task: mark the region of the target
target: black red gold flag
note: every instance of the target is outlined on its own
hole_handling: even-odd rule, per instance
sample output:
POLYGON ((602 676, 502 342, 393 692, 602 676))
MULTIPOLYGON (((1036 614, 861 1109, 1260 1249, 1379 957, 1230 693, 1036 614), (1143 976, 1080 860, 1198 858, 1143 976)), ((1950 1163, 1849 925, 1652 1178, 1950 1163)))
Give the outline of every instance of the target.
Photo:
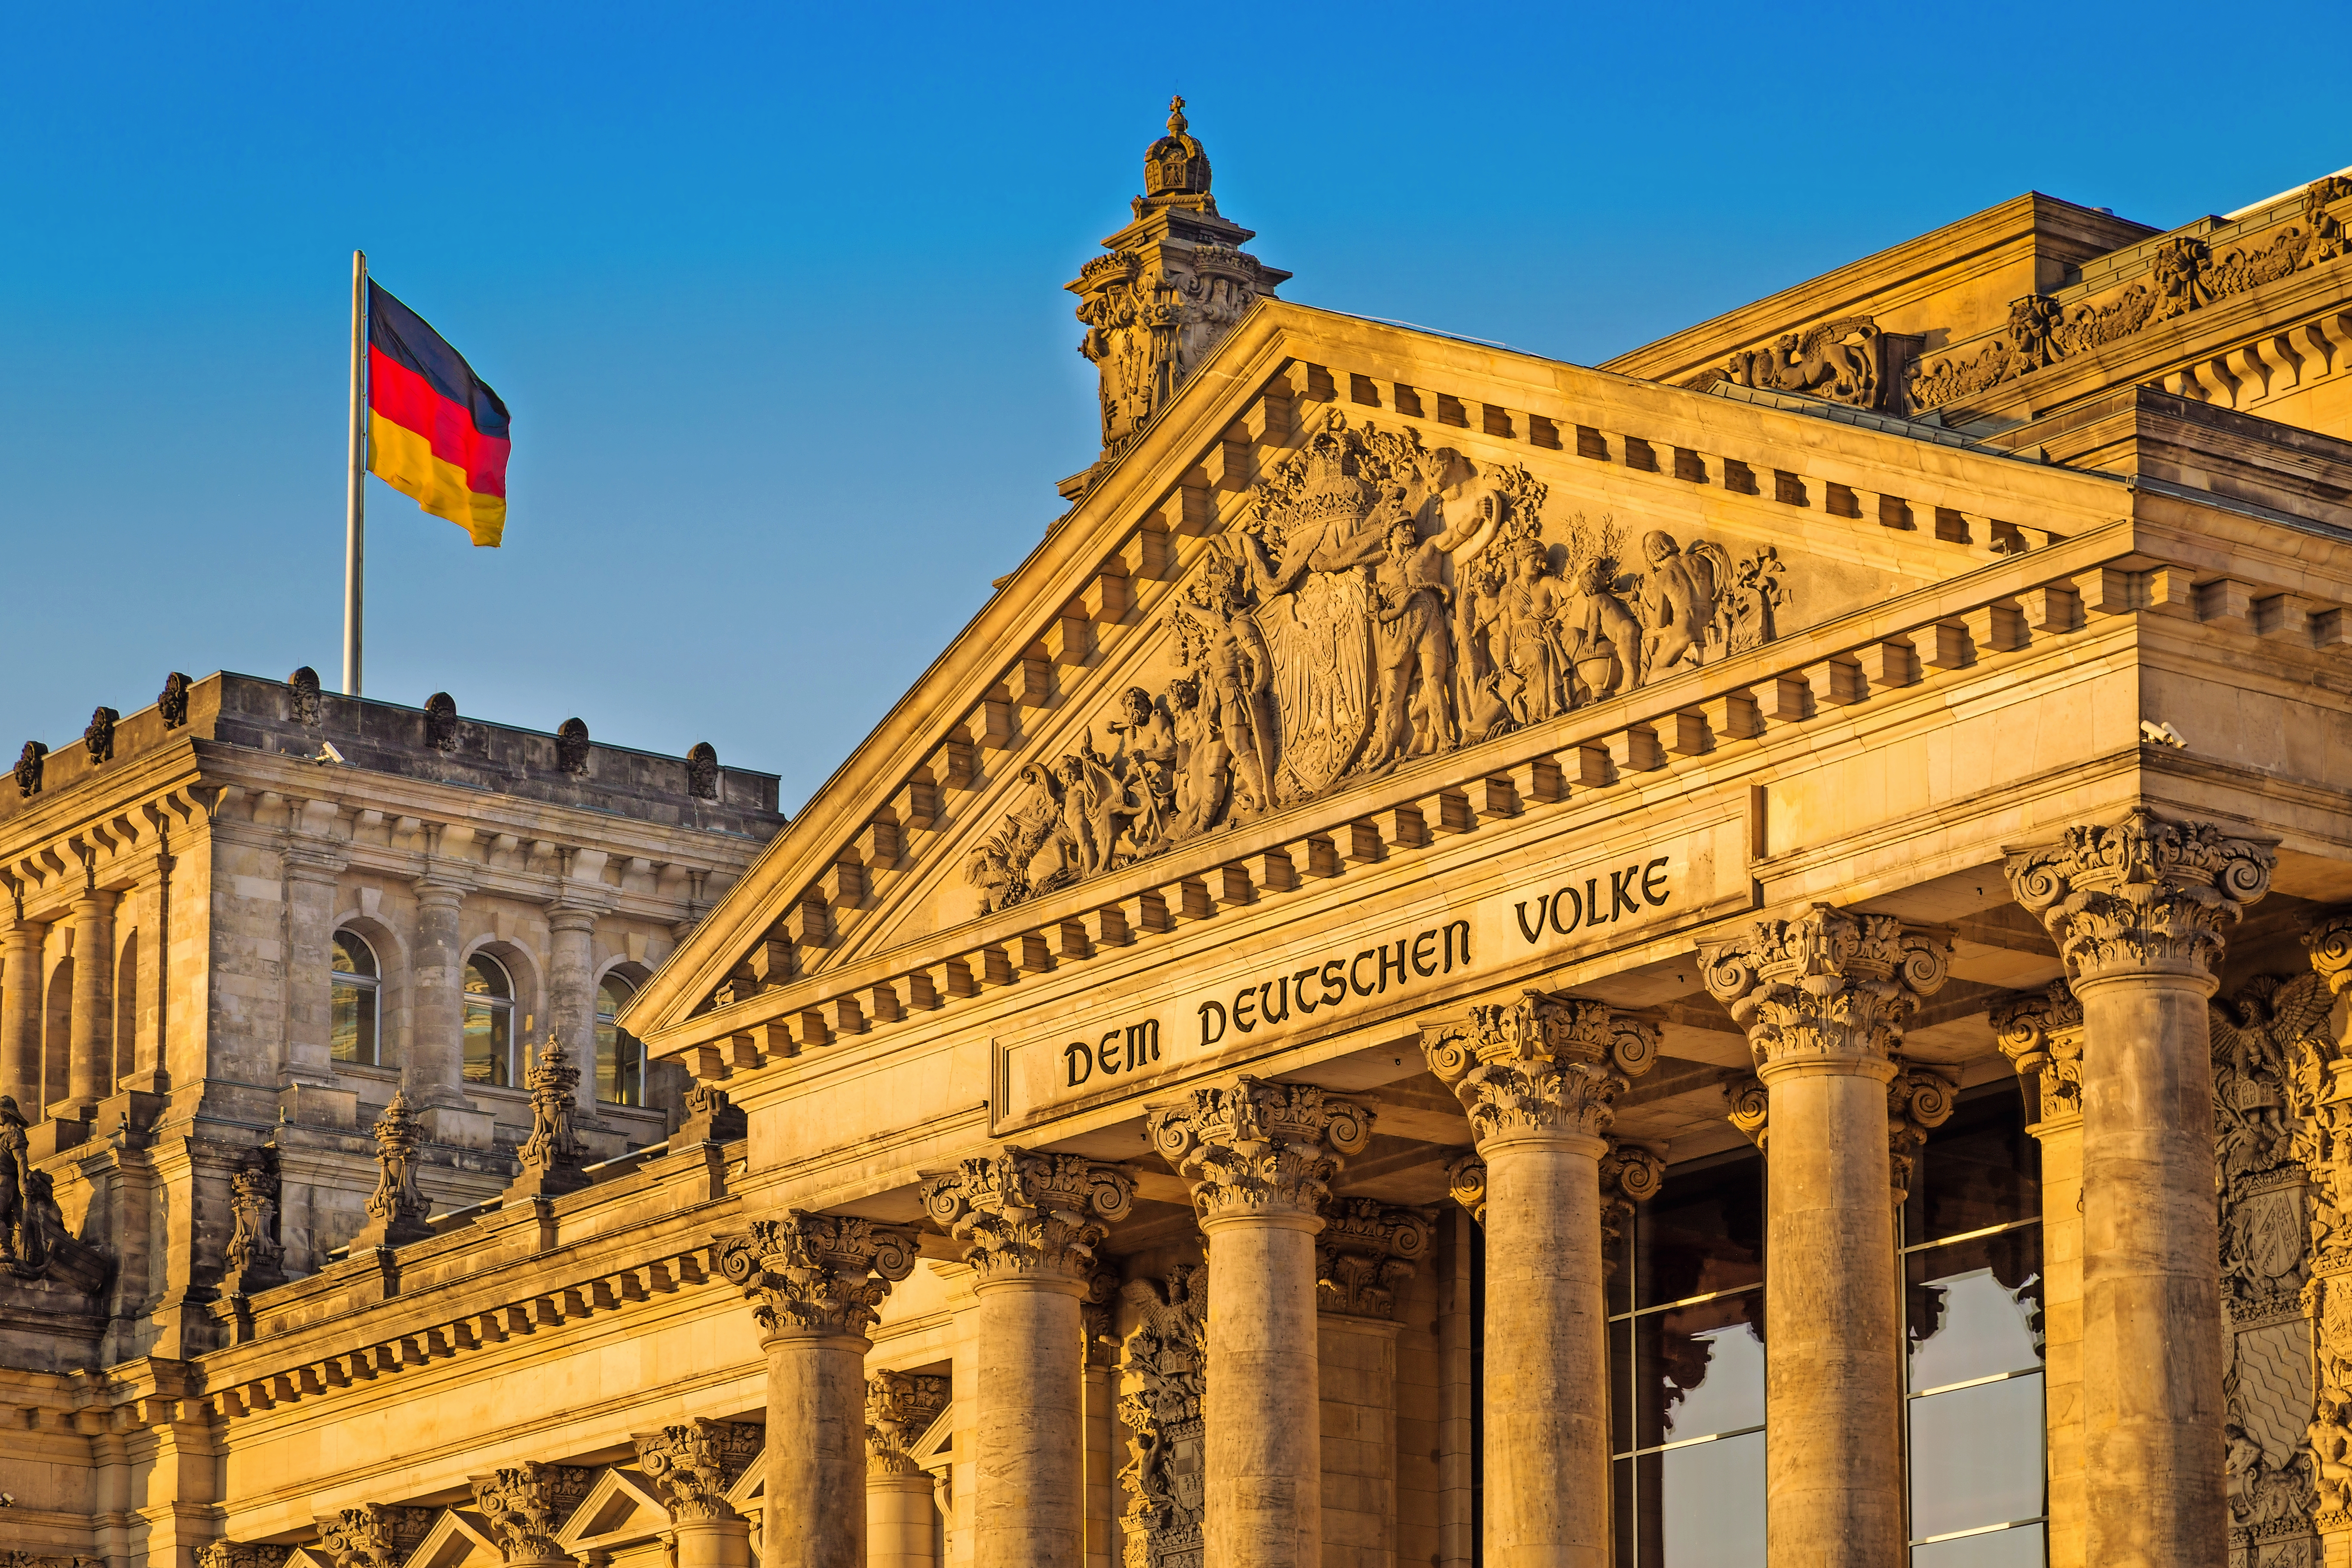
POLYGON ((368 469, 417 501, 423 510, 464 527, 477 546, 499 545, 505 522, 509 414, 504 403, 438 332, 372 279, 368 286, 368 469))

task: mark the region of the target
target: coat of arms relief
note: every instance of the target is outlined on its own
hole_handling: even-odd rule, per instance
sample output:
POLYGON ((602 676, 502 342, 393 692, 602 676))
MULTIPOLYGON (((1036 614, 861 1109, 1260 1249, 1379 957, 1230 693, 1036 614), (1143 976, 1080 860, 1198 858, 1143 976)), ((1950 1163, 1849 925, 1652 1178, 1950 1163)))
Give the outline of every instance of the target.
POLYGON ((1015 804, 965 864, 989 913, 1426 757, 1543 722, 1771 640, 1788 592, 1777 551, 1644 531, 1632 545, 1615 518, 1546 520, 1547 486, 1523 468, 1427 447, 1417 431, 1355 422, 1339 411, 1253 489, 1238 525, 1213 540, 1162 616, 1171 668, 1159 689, 1133 685, 1108 701, 1076 751, 1021 769, 1015 804))

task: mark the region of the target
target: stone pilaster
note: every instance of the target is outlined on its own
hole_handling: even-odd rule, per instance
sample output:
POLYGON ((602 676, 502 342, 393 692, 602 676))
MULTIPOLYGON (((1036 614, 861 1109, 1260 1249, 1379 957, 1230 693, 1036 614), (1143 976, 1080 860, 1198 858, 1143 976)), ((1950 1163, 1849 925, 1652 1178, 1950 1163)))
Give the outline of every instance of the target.
POLYGON ((2021 994, 1990 1009, 1990 1019, 2000 1048, 2018 1072, 2027 1106, 2028 1130, 2041 1144, 2046 1439, 2049 1521, 2046 1539, 2050 1568, 2086 1568, 2084 1498, 2085 1436, 2083 1425, 2083 1328, 2082 1104, 2083 1009, 2062 979, 2042 992, 2021 994))
POLYGON ((287 970, 284 979, 287 1017, 283 1077, 291 1083, 326 1086, 335 1081, 331 1055, 331 997, 332 942, 339 874, 347 861, 342 855, 299 843, 283 853, 282 863, 288 889, 287 918, 288 927, 287 970))
POLYGON ((1895 919, 1814 905, 1793 918, 1756 921, 1746 935, 1700 950, 1706 988, 1747 1031, 1769 1105, 1767 1322, 1767 1549, 1770 1563, 1821 1568, 1876 1568, 1906 1560, 1900 1411, 1904 1331, 1896 1266, 1889 1094, 1900 1068, 1894 1053, 1908 1018, 1946 977, 1949 954, 1895 919))
POLYGON ((979 1568, 1084 1568, 1083 1359, 1071 1352, 1083 1339, 1081 1310, 1109 1222, 1128 1213, 1134 1185, 1128 1173, 1076 1155, 1034 1153, 1009 1148, 926 1180, 922 1198, 930 1219, 966 1245, 978 1305, 979 1363, 973 1422, 978 1434, 975 1557, 979 1568))
POLYGON ((424 1110, 466 1108, 468 1104, 462 1091, 463 993, 461 910, 467 885, 445 876, 429 875, 416 882, 417 933, 411 955, 412 1023, 408 1049, 402 1066, 402 1086, 412 1104, 424 1110))
POLYGON ((1596 1001, 1528 991, 1514 1002, 1473 1007, 1467 1024, 1424 1028, 1423 1047, 1431 1071, 1452 1089, 1465 1109, 1484 1171, 1476 1184, 1487 1249, 1485 1342, 1486 1349, 1484 1561, 1502 1568, 1601 1563, 1608 1558, 1608 1395, 1601 1170, 1616 1096, 1655 1060, 1655 1028, 1596 1001))
POLYGON ((598 910, 574 902, 559 901, 548 909, 551 935, 548 993, 549 1021, 555 1034, 572 1044, 581 1070, 575 1088, 580 1115, 595 1124, 595 1010, 593 938, 598 910))
POLYGON ((2084 1505, 2086 1561, 2176 1568, 2221 1562, 2226 1552, 2228 1516, 2218 1444, 2225 1415, 2208 1005, 2227 930, 2268 890, 2273 855, 2264 844, 2228 837, 2211 824, 2173 824, 2140 808, 2115 825, 2069 828, 2054 845, 2011 853, 2005 870, 2017 901, 2043 922, 2058 946, 2084 1015, 2082 1101, 2084 1505))
POLYGON ((793 1436, 768 1447, 762 1529, 764 1568, 862 1568, 865 1549, 864 1422, 866 1337, 892 1284, 911 1273, 918 1256, 914 1232, 862 1219, 791 1210, 780 1218, 753 1221, 748 1233, 721 1238, 716 1249, 719 1269, 751 1301, 768 1362, 768 1432, 793 1436))
POLYGON ((868 1378, 866 1415, 867 1473, 867 1568, 935 1568, 938 1520, 934 1479, 908 1453, 950 1404, 950 1384, 949 1378, 882 1371, 868 1378))
POLYGON ((42 963, 47 927, 18 918, 0 939, 0 1094, 13 1099, 27 1122, 39 1121, 45 1113, 40 1036, 41 1002, 45 980, 42 963))
POLYGON ((50 1114, 62 1120, 89 1121, 94 1118, 98 1102, 111 1094, 113 1080, 113 1016, 112 990, 114 893, 90 887, 71 906, 75 959, 71 994, 68 1080, 65 1104, 51 1102, 50 1114))
POLYGON ((477 1510, 486 1522, 508 1568, 569 1568, 572 1557, 557 1543, 557 1534, 589 1490, 596 1473, 589 1468, 530 1462, 499 1468, 487 1476, 468 1478, 477 1510))
POLYGON ((676 1568, 751 1568, 749 1525, 728 1500, 727 1494, 762 1447, 762 1428, 748 1424, 697 1418, 633 1436, 640 1469, 652 1484, 667 1510, 676 1542, 676 1568))
POLYGON ((1147 1108, 1149 1137, 1160 1154, 1192 1184, 1194 1205, 1210 1247, 1207 1362, 1214 1370, 1205 1394, 1204 1560, 1227 1568, 1319 1568, 1322 1560, 1314 1239, 1322 1227, 1321 1207, 1343 1160, 1369 1144, 1372 1118, 1367 1110, 1313 1086, 1270 1083, 1244 1076, 1232 1088, 1195 1089, 1184 1103, 1147 1108))
POLYGON ((1319 1392, 1322 1419, 1322 1514, 1325 1568, 1392 1568, 1397 1561, 1398 1294, 1430 1249, 1434 1219, 1426 1210, 1386 1205, 1370 1198, 1333 1198, 1325 1206, 1326 1226, 1318 1240, 1319 1392))

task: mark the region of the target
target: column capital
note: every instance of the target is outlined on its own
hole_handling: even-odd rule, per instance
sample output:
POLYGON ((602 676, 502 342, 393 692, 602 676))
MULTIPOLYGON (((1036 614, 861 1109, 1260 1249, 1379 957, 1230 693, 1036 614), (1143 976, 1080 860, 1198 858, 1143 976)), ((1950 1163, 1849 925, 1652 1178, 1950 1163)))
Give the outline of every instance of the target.
POLYGON ((289 844, 281 853, 281 865, 289 880, 331 886, 349 864, 349 857, 331 848, 299 840, 289 844))
POLYGON ((1755 921, 1747 935, 1700 946, 1706 987, 1747 1031, 1761 1076, 1786 1070, 1882 1073, 1921 1000, 1939 988, 1948 973, 1949 949, 1906 928, 1896 916, 1851 913, 1817 902, 1794 917, 1755 921))
POLYGON ((315 1518, 321 1535, 316 1550, 340 1568, 397 1568, 422 1542, 439 1510, 433 1508, 375 1504, 371 1503, 315 1518))
POLYGON ((216 1540, 196 1549, 197 1568, 280 1568, 289 1552, 284 1543, 252 1544, 226 1540, 216 1540))
POLYGON ((976 1270, 978 1289, 1006 1282, 1052 1282, 1083 1292, 1096 1265, 1096 1250, 1108 1233, 1106 1222, 1121 1218, 1132 1208, 1133 1178, 1124 1170, 1077 1155, 1036 1153, 1008 1146, 999 1154, 963 1161, 954 1171, 926 1176, 920 1192, 926 1211, 934 1223, 968 1247, 964 1260, 976 1270))
POLYGON ((1958 1084, 1936 1069, 1914 1063, 1898 1061, 1896 1073, 1888 1085, 1888 1131, 1891 1185, 1897 1205, 1907 1197, 1918 1150, 1923 1147, 1927 1132, 1948 1120, 1955 1107, 1958 1084))
POLYGON ((2352 984, 2352 910, 2333 910, 2316 919, 2302 939, 2313 969, 2328 986, 2331 995, 2342 995, 2352 984))
POLYGON ((865 1337, 892 1284, 909 1276, 919 1253, 913 1230, 855 1217, 822 1215, 793 1209, 780 1218, 753 1220, 747 1233, 719 1238, 716 1262, 724 1277, 742 1289, 767 1337, 865 1337))
POLYGON ((591 1488, 596 1472, 589 1468, 528 1461, 517 1466, 499 1468, 488 1476, 468 1478, 478 1510, 482 1515, 507 1562, 562 1562, 571 1555, 556 1542, 557 1532, 591 1488))
POLYGON ((1482 1149, 1496 1140, 1528 1136, 1603 1135, 1612 1121, 1614 1097, 1654 1063, 1658 1040, 1656 1027, 1597 1001, 1529 989, 1514 1002, 1474 1006, 1466 1022, 1423 1026, 1422 1046, 1429 1069, 1457 1094, 1470 1120, 1474 1139, 1482 1149))
POLYGON ((415 879, 413 886, 420 908, 436 908, 456 909, 461 906, 466 893, 471 890, 473 885, 470 879, 451 872, 436 864, 425 874, 415 879))
POLYGON ((908 1452, 947 1407, 952 1391, 950 1378, 880 1370, 867 1379, 866 1441, 867 1445, 869 1477, 923 1475, 924 1471, 908 1452))
POLYGON ((761 1449, 764 1429, 755 1425, 698 1417, 649 1433, 632 1435, 641 1470, 652 1483, 674 1523, 730 1521, 738 1515, 725 1495, 761 1449))
POLYGON ((2173 973, 2211 984, 2225 931, 2268 891, 2275 856, 2269 841, 2228 837, 2213 823, 2172 823, 2139 807, 2114 825, 2070 826, 2053 845, 2010 851, 2004 870, 2018 903, 2043 921, 2077 985, 2119 976, 2173 973))
POLYGON ((2084 1026, 2083 1006, 2064 979, 2052 982, 2044 992, 2018 994, 1990 1009, 1989 1019, 2000 1047, 2021 1079, 2034 1126, 2039 1127, 2079 1119, 2082 1110, 2082 1057, 2084 1026))
POLYGON ((1319 1230, 1321 1205, 1344 1159, 1368 1147, 1374 1115, 1366 1107, 1328 1095, 1318 1086, 1272 1083, 1244 1075, 1232 1088, 1194 1089, 1188 1102, 1146 1108, 1148 1133, 1153 1145, 1175 1170, 1192 1181, 1195 1208, 1204 1227, 1224 1220, 1286 1216, 1319 1230))
POLYGON ((551 932, 592 932, 599 917, 608 911, 604 906, 580 901, 567 896, 548 904, 546 910, 551 932))
POLYGON ((1315 1247, 1318 1310, 1336 1315, 1390 1320, 1395 1317, 1395 1289, 1415 1273, 1414 1260, 1427 1253, 1435 1216, 1427 1209, 1386 1205, 1368 1197, 1328 1199, 1324 1207, 1325 1225, 1315 1247))
POLYGON ((1487 1169, 1484 1158, 1474 1150, 1462 1152, 1450 1161, 1446 1168, 1449 1196, 1469 1213, 1475 1223, 1484 1228, 1488 1189, 1487 1169))

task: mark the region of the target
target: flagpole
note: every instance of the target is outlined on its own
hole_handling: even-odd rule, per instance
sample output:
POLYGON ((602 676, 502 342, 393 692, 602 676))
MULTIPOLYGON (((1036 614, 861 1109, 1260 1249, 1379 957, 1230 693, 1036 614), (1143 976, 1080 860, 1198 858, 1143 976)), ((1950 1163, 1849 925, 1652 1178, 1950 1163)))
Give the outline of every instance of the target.
POLYGON ((363 480, 366 468, 365 382, 367 346, 366 318, 367 265, 363 251, 354 251, 352 259, 346 554, 342 655, 342 691, 354 698, 362 694, 362 647, 364 552, 363 480))

